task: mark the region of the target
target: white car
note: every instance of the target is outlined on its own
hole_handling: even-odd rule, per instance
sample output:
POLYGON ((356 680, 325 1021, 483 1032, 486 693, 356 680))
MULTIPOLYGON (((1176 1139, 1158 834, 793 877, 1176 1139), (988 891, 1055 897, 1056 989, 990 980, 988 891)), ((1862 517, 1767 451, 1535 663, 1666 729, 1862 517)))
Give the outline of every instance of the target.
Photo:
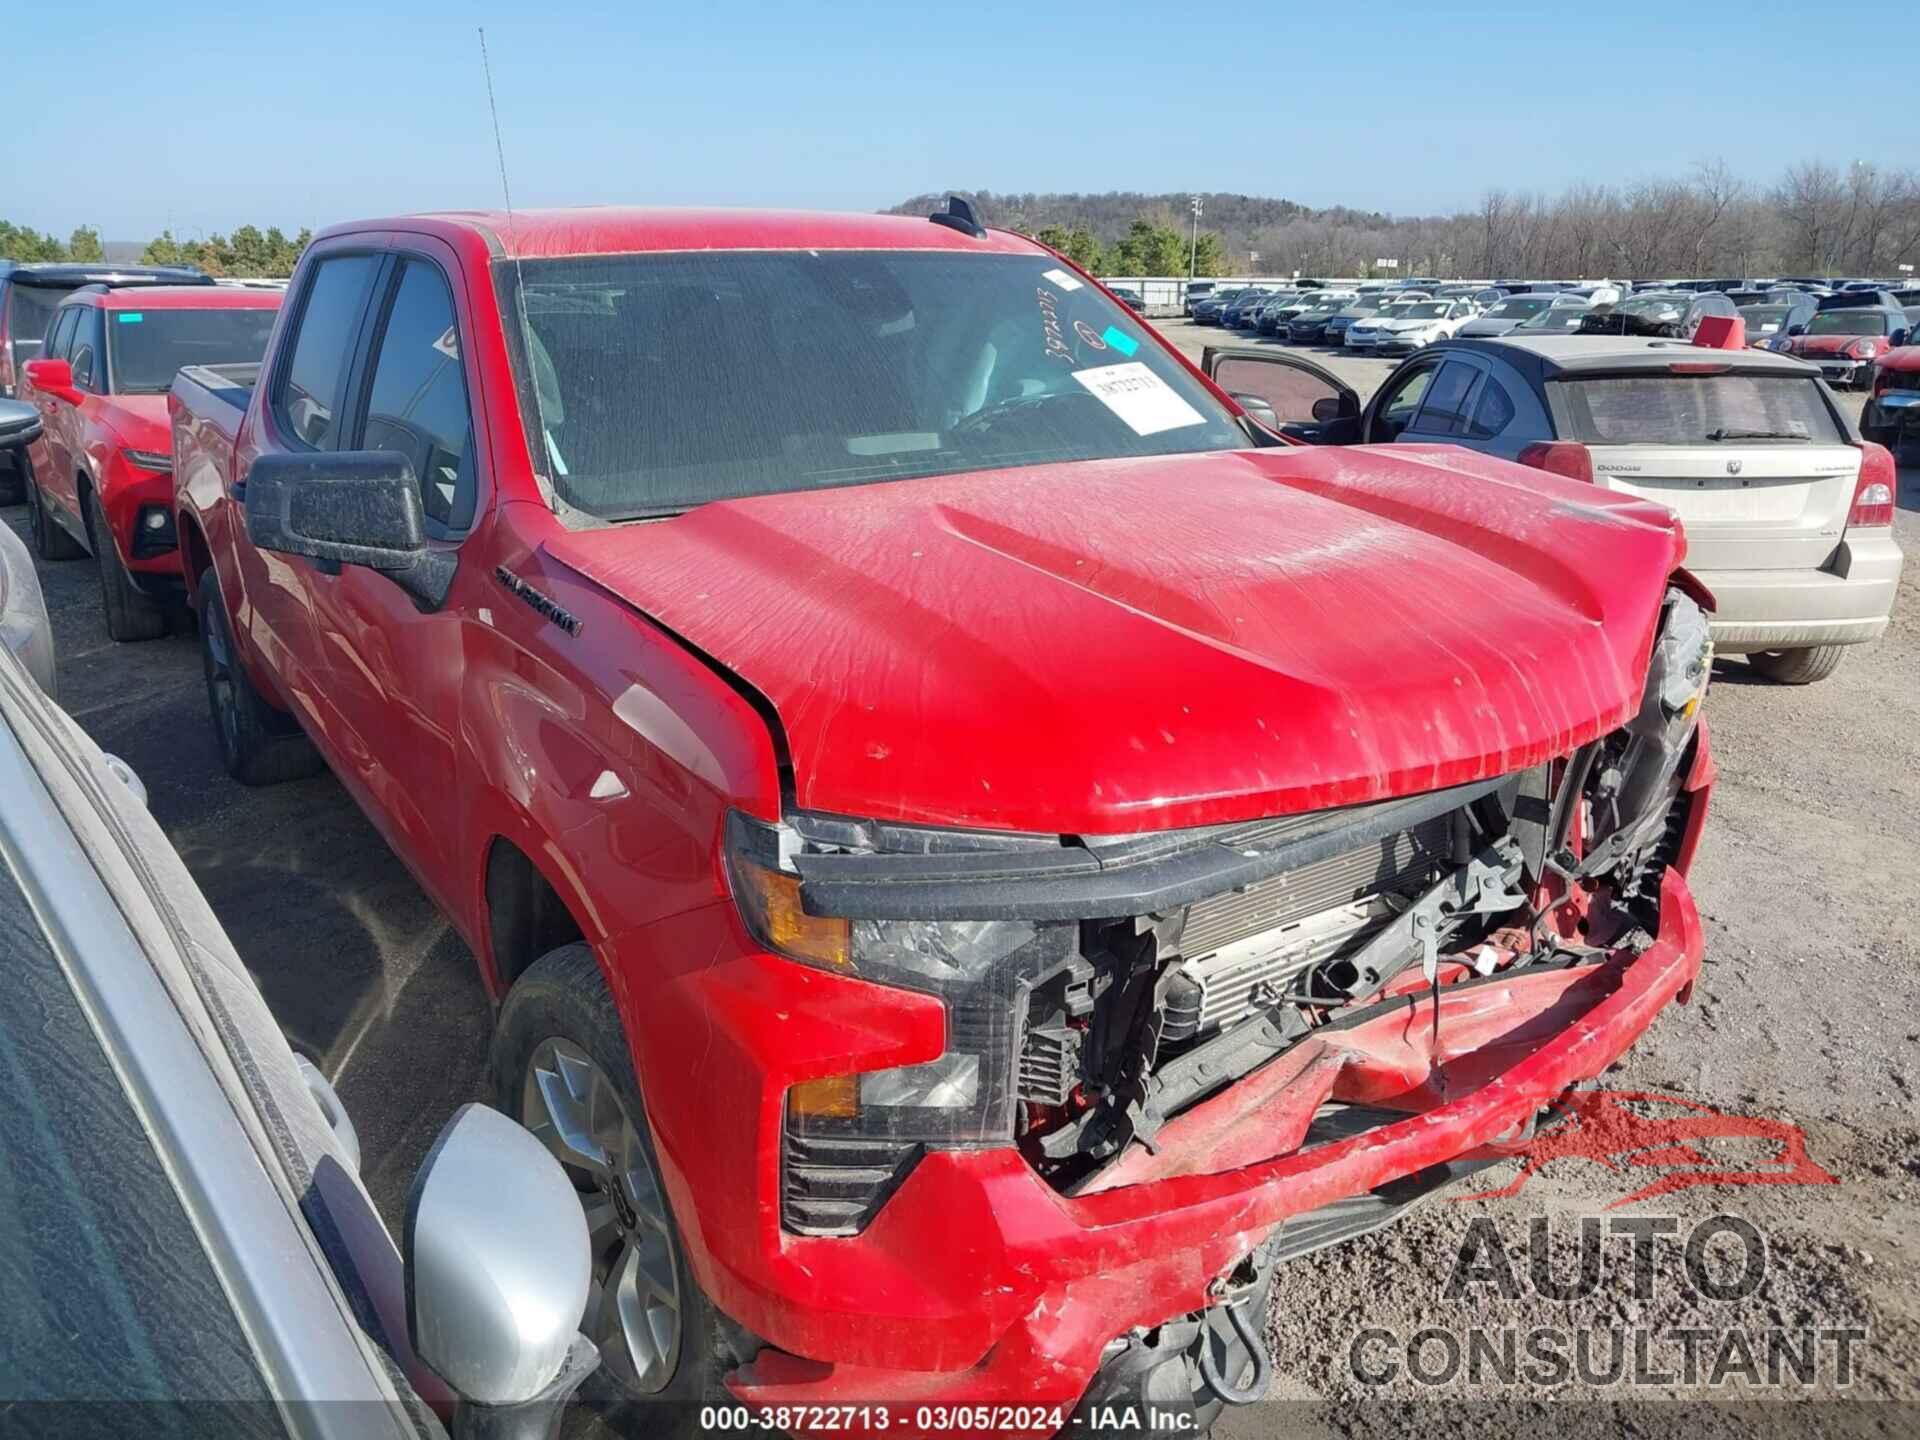
POLYGON ((1402 317, 1417 304, 1429 299, 1423 294, 1401 295, 1383 305, 1374 314, 1354 320, 1346 330, 1343 342, 1345 347, 1368 352, 1376 347, 1385 331, 1385 322, 1402 317))
POLYGON ((1454 336, 1460 328, 1479 313, 1470 299, 1435 299, 1412 304, 1403 313, 1390 317, 1376 317, 1375 324, 1378 333, 1373 348, 1378 352, 1411 351, 1454 336))

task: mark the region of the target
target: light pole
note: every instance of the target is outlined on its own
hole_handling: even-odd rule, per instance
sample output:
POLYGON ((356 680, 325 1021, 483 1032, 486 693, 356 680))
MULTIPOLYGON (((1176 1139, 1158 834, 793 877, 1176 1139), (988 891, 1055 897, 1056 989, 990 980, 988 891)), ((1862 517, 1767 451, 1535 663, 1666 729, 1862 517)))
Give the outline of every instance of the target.
POLYGON ((1189 279, 1190 283, 1195 277, 1197 262, 1197 229, 1203 206, 1201 196, 1195 193, 1191 198, 1192 226, 1192 236, 1190 248, 1190 258, 1189 279))

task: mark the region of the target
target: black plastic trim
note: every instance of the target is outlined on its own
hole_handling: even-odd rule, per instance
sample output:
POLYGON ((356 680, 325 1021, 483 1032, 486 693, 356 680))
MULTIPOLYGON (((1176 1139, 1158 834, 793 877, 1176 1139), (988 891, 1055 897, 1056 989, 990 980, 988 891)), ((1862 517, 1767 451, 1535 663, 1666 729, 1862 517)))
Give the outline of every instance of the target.
POLYGON ((1508 783, 1503 776, 1425 794, 1276 820, 1143 837, 1102 846, 1071 838, 1058 847, 929 854, 802 854, 792 860, 802 880, 802 902, 809 914, 857 919, 980 920, 1002 919, 1071 920, 1104 919, 1166 911, 1340 854, 1467 805, 1508 783))

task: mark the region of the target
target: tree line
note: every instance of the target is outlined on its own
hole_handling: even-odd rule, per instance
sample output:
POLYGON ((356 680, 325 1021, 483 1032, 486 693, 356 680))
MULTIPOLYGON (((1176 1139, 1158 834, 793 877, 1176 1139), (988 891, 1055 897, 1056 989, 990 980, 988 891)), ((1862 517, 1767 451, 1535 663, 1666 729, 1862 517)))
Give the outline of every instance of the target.
MULTIPOLYGON (((1580 183, 1553 195, 1498 188, 1487 190, 1474 208, 1446 215, 1399 217, 1341 207, 1314 209, 1284 199, 1205 193, 1196 249, 1188 194, 966 194, 986 222, 1035 236, 1102 275, 1187 274, 1191 257, 1195 274, 1376 274, 1382 259, 1398 261, 1397 273, 1499 277, 1632 278, 1787 275, 1893 276, 1901 264, 1920 264, 1920 170, 1811 161, 1787 167, 1770 185, 1747 181, 1719 162, 1698 163, 1687 174, 1614 184, 1580 183)), ((894 208, 895 213, 926 213, 944 202, 945 194, 916 197, 894 208)))
MULTIPOLYGON (((146 244, 139 256, 140 264, 194 265, 216 277, 287 277, 311 239, 311 231, 304 228, 291 238, 277 227, 259 228, 250 224, 238 227, 229 235, 215 233, 202 239, 178 239, 167 229, 146 244)), ((0 258, 24 262, 105 262, 104 246, 96 228, 78 226, 64 242, 54 235, 0 219, 0 258)))

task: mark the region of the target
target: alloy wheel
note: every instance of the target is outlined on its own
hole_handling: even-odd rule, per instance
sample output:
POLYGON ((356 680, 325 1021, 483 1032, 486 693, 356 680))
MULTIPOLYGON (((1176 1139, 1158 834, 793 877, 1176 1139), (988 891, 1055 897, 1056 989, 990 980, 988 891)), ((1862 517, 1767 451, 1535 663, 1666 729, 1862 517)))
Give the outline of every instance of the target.
POLYGON ((609 1371, 630 1391, 656 1394, 672 1379, 678 1365, 681 1342, 681 1299, 676 1243, 658 1178, 635 1123, 611 1081, 581 1048, 562 1038, 549 1038, 536 1048, 523 1082, 522 1120, 562 1163, 579 1192, 588 1225, 593 1261, 593 1282, 581 1328, 596 1342, 609 1371))

